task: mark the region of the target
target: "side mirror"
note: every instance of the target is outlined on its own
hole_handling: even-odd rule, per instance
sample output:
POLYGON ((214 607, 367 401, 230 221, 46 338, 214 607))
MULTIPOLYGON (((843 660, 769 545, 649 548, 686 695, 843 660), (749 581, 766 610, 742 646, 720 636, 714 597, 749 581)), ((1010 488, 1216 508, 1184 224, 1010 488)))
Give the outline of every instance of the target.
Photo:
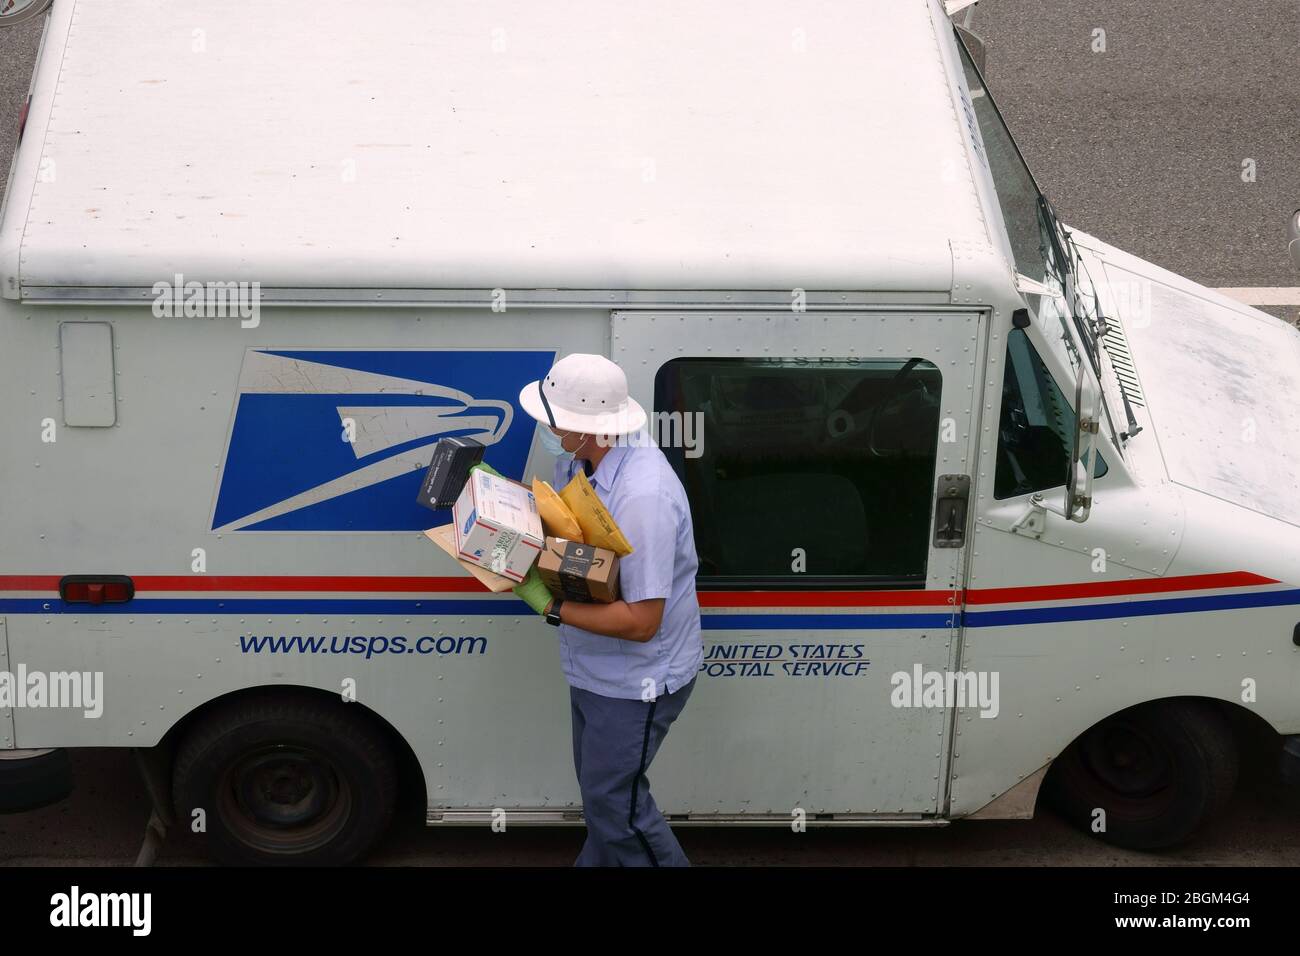
POLYGON ((985 76, 986 49, 983 40, 972 31, 972 22, 976 6, 979 0, 944 0, 944 9, 951 20, 962 42, 981 76, 985 76))
POLYGON ((980 37, 965 26, 958 24, 954 24, 957 32, 966 48, 981 77, 986 76, 986 47, 984 42, 980 37))
POLYGON ((1288 251, 1293 265, 1300 271, 1300 209, 1292 214, 1288 226, 1287 233, 1288 239, 1288 251))
POLYGON ((1076 424, 1072 460, 1065 491, 1064 514, 1070 520, 1081 523, 1088 520, 1092 502, 1092 488, 1096 468, 1097 440, 1099 435, 1102 406, 1102 391, 1089 362, 1085 359, 1080 366, 1075 395, 1076 424))
POLYGON ((39 17, 51 4, 53 0, 0 0, 0 27, 14 25, 39 17))

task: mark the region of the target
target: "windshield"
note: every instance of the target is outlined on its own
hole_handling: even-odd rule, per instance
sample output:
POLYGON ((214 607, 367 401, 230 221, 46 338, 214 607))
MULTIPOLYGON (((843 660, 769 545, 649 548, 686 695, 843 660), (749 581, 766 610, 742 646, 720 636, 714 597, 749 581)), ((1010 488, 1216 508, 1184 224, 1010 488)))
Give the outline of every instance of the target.
MULTIPOLYGON (((1082 363, 1081 348, 1099 381, 1104 377, 1101 344, 1106 329, 1095 287, 1076 246, 1036 182, 958 32, 958 44, 971 102, 963 104, 974 113, 1013 255, 1020 291, 1037 313, 1043 328, 1060 325, 1062 342, 1071 363, 1077 370, 1082 363)), ((1111 421, 1111 432, 1118 450, 1119 433, 1111 421)), ((1137 432, 1129 409, 1130 428, 1125 437, 1137 432)), ((1108 406, 1104 415, 1111 420, 1108 406)))

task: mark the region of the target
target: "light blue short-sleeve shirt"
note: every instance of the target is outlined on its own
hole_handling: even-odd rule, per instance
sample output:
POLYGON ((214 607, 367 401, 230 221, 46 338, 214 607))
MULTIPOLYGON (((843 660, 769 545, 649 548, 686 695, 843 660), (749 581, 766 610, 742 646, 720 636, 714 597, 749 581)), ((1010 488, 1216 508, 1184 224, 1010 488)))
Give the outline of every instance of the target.
MULTIPOLYGON (((634 550, 620 559, 620 597, 629 603, 660 598, 666 600, 660 629, 650 641, 641 643, 596 634, 564 623, 559 629, 563 673, 571 686, 608 697, 649 700, 677 690, 695 678, 704 660, 695 580, 698 566, 689 506, 683 486, 660 449, 649 443, 611 447, 589 480, 634 550)), ((555 488, 562 489, 583 466, 581 460, 556 462, 555 488)))

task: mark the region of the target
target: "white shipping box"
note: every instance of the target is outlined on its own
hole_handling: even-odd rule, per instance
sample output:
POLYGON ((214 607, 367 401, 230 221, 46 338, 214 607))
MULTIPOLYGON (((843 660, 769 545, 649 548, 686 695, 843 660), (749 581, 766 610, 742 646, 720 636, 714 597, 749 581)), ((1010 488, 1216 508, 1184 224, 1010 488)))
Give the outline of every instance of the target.
POLYGON ((544 544, 544 535, 533 492, 525 486, 482 470, 474 470, 454 506, 453 519, 457 551, 462 559, 518 582, 522 581, 540 554, 544 544))

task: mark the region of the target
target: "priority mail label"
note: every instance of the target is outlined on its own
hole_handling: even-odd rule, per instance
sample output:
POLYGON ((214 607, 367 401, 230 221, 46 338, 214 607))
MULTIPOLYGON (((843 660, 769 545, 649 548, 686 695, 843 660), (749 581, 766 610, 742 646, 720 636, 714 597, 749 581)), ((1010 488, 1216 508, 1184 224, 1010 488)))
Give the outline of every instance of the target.
POLYGON ((534 496, 530 489, 482 470, 474 471, 453 508, 453 516, 458 554, 465 560, 515 581, 522 581, 541 552, 544 542, 542 528, 534 496))

